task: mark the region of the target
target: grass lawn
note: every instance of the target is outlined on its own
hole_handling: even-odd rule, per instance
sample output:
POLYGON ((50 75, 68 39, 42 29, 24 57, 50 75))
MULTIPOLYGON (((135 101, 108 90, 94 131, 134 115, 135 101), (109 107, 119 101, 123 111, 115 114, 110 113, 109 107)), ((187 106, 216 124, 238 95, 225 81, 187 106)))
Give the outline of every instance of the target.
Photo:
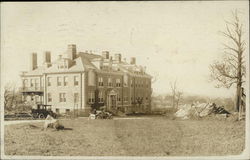
POLYGON ((245 132, 245 125, 244 121, 239 122, 212 120, 172 120, 162 117, 149 117, 145 119, 126 119, 104 120, 89 120, 80 118, 75 120, 63 120, 61 121, 64 126, 72 129, 57 131, 50 129, 46 131, 41 131, 42 123, 21 124, 5 126, 5 155, 40 155, 47 156, 51 155, 56 156, 191 156, 224 155, 235 155, 239 154, 244 150, 245 132))

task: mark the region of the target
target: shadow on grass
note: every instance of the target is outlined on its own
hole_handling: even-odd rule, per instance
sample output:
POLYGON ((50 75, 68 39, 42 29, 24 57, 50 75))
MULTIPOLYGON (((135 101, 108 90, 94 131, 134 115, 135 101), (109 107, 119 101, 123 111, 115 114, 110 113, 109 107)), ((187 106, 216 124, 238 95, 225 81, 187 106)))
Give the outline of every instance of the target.
POLYGON ((65 129, 60 129, 63 130, 74 130, 71 128, 63 128, 65 129))

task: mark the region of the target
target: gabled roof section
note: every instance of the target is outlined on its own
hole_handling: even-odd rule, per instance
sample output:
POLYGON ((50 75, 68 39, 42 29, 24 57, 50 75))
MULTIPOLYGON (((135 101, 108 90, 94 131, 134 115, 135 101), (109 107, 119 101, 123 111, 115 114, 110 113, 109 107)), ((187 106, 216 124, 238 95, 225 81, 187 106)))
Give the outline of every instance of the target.
POLYGON ((121 71, 128 73, 133 76, 142 77, 147 77, 152 78, 152 76, 144 72, 143 74, 136 73, 135 70, 136 69, 140 69, 140 67, 136 65, 121 65, 120 63, 119 67, 121 71))
POLYGON ((86 58, 91 61, 92 59, 101 58, 103 57, 100 55, 90 53, 80 52, 77 54, 80 56, 82 56, 86 58))
POLYGON ((42 76, 45 69, 45 67, 43 66, 39 66, 39 67, 31 71, 26 72, 21 75, 23 76, 42 76))
POLYGON ((78 54, 79 58, 80 58, 83 65, 84 69, 88 70, 89 69, 97 69, 91 62, 91 60, 96 58, 100 58, 102 56, 91 54, 81 52, 79 53, 78 54))
POLYGON ((51 63, 50 59, 48 64, 47 62, 33 70, 24 73, 20 76, 42 76, 43 74, 58 73, 81 72, 88 70, 95 70, 98 72, 123 74, 124 73, 129 74, 133 76, 144 77, 150 77, 152 78, 149 74, 145 73, 145 68, 136 64, 135 61, 130 63, 126 62, 126 60, 122 61, 121 58, 121 54, 115 54, 115 58, 113 60, 111 55, 109 58, 109 52, 101 55, 97 54, 90 53, 84 52, 76 52, 76 47, 73 51, 72 49, 72 45, 70 45, 70 47, 66 53, 64 55, 66 56, 59 55, 58 59, 51 63), (72 54, 74 56, 68 56, 72 54))
POLYGON ((45 68, 47 69, 43 72, 46 73, 54 73, 69 72, 80 72, 84 71, 84 68, 81 60, 79 57, 74 60, 76 62, 72 63, 72 60, 70 60, 66 58, 58 59, 54 62, 53 62, 51 67, 45 68), (69 66, 69 68, 58 68, 58 63, 61 63, 59 62, 63 60, 67 61, 71 61, 72 65, 69 66))

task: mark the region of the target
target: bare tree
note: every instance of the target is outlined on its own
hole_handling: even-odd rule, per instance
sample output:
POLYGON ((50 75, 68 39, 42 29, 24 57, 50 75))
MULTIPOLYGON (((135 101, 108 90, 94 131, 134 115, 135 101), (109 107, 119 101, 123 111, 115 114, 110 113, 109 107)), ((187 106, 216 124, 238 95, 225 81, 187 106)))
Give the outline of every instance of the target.
POLYGON ((6 110, 10 110, 14 103, 15 97, 15 86, 13 84, 9 83, 5 85, 4 90, 4 107, 6 110))
POLYGON ((182 98, 183 93, 179 91, 177 91, 176 98, 177 96, 176 103, 177 109, 179 105, 179 103, 182 98))
POLYGON ((174 108, 178 108, 179 103, 181 98, 182 98, 182 94, 184 94, 182 92, 178 91, 177 86, 177 80, 175 80, 174 83, 170 82, 170 85, 172 93, 172 107, 174 108))
POLYGON ((233 18, 234 19, 230 22, 226 21, 226 29, 224 32, 220 32, 222 35, 226 37, 229 41, 227 44, 223 44, 225 48, 224 49, 224 56, 222 60, 220 61, 216 61, 211 65, 210 66, 211 76, 211 80, 215 80, 219 83, 215 86, 218 87, 224 87, 229 88, 234 84, 236 84, 236 101, 235 110, 239 112, 239 106, 241 98, 241 94, 240 96, 242 85, 245 81, 243 80, 245 77, 246 72, 246 68, 244 58, 245 45, 246 45, 245 41, 243 39, 243 25, 239 19, 237 10, 234 12, 232 12, 233 18))

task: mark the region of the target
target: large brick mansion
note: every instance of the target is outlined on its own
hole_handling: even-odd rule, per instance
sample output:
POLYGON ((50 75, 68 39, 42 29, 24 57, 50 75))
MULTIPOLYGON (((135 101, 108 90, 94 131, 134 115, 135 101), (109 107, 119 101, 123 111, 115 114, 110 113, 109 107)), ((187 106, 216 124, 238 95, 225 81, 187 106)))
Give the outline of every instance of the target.
POLYGON ((51 53, 47 51, 44 55, 43 65, 38 66, 36 53, 31 53, 31 69, 27 72, 22 72, 21 76, 23 84, 21 91, 23 95, 23 100, 27 102, 52 105, 52 110, 58 113, 62 113, 71 111, 74 109, 80 109, 88 112, 92 108, 98 106, 105 106, 109 110, 119 110, 127 113, 134 112, 145 112, 150 111, 151 97, 152 90, 151 87, 151 76, 145 72, 145 67, 139 66, 136 63, 136 58, 132 57, 130 62, 126 62, 126 60, 122 60, 121 54, 115 54, 113 58, 108 51, 103 51, 101 55, 85 52, 77 52, 76 45, 68 45, 67 51, 65 55, 59 55, 58 59, 52 62, 51 59, 51 53))

